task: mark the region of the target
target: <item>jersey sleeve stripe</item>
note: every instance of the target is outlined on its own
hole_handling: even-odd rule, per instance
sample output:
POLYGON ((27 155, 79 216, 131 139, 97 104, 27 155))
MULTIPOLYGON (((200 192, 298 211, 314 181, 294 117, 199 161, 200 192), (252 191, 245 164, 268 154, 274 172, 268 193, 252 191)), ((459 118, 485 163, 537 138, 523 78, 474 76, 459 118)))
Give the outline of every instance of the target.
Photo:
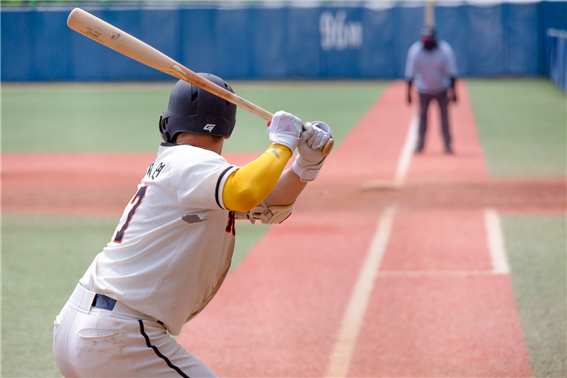
POLYGON ((234 166, 230 166, 224 170, 219 177, 216 185, 215 192, 215 197, 217 204, 220 208, 224 210, 229 210, 224 207, 224 203, 222 197, 223 191, 222 193, 222 188, 224 188, 224 184, 226 181, 231 172, 238 168, 234 166))

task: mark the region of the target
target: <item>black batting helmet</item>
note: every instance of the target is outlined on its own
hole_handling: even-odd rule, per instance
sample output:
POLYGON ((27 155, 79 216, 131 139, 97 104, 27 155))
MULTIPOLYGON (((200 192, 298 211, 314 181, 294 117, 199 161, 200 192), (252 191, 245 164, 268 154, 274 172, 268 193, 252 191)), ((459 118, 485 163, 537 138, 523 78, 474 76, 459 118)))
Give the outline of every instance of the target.
MULTIPOLYGON (((187 132, 225 137, 230 137, 236 121, 236 105, 229 102, 207 91, 180 79, 174 86, 171 92, 167 109, 163 113, 159 121, 159 130, 165 142, 173 143, 180 132, 187 132)), ((205 73, 198 74, 227 90, 234 93, 230 85, 220 78, 214 75, 205 73)))

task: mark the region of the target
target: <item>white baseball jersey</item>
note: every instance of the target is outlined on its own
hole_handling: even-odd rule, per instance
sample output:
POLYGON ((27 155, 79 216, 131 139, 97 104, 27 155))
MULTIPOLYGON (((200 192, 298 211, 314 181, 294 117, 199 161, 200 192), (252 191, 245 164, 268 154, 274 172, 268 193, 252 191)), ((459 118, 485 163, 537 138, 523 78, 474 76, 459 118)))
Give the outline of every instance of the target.
POLYGON ((178 335, 183 325, 201 311, 217 292, 228 272, 234 247, 234 213, 225 209, 222 197, 223 188, 227 178, 238 167, 230 166, 223 157, 211 151, 187 145, 164 144, 160 148, 156 159, 139 185, 137 192, 124 211, 119 224, 110 242, 96 258, 80 281, 81 285, 94 292, 114 298, 131 308, 163 322, 171 334, 178 335))
POLYGON ((419 93, 430 94, 439 94, 450 88, 450 77, 456 77, 457 73, 455 56, 451 47, 447 42, 441 40, 437 41, 438 47, 430 51, 426 50, 421 41, 415 42, 410 48, 407 55, 405 75, 406 80, 415 80, 416 87, 419 93))

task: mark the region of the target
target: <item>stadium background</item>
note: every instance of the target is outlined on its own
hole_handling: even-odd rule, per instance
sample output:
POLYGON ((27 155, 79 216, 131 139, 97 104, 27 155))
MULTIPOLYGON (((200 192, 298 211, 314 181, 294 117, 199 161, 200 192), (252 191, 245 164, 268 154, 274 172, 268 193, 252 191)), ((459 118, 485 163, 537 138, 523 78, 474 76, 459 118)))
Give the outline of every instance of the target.
MULTIPOLYGON (((424 6, 418 2, 305 2, 199 3, 175 2, 124 2, 119 8, 106 1, 104 7, 96 6, 97 2, 87 1, 84 6, 95 15, 134 35, 171 57, 196 71, 212 71, 228 79, 337 79, 389 79, 402 77, 406 51, 415 40, 424 19, 424 6)), ((440 2, 435 8, 437 33, 454 48, 460 76, 553 76, 565 87, 565 37, 567 6, 565 2, 545 1, 541 2, 500 3, 486 2, 440 2)), ((59 7, 56 1, 50 8, 41 7, 41 1, 37 7, 23 9, 4 7, 2 15, 2 81, 145 81, 168 80, 166 75, 121 56, 69 30, 66 25, 68 9, 59 7)))
MULTIPOLYGON (((51 323, 71 287, 107 239, 137 177, 135 155, 151 160, 156 142, 155 114, 161 111, 173 81, 165 75, 136 63, 67 29, 65 20, 74 3, 141 39, 194 70, 213 72, 235 82, 237 93, 269 110, 289 109, 306 118, 332 118, 339 147, 376 99, 402 76, 407 48, 415 41, 424 18, 423 2, 257 2, 237 3, 69 1, 5 1, 1 9, 2 115, 2 334, 2 376, 56 376, 50 348, 51 323), (78 181, 65 189, 48 180, 81 177, 82 163, 90 157, 106 165, 91 173, 95 179, 109 174, 121 192, 93 198, 78 181), (27 178, 27 187, 11 186, 14 179, 27 178), (86 216, 87 205, 97 202, 99 207, 86 216), (65 197, 75 197, 75 202, 65 203, 65 197)), ((437 2, 435 16, 439 36, 454 46, 461 78, 466 80, 491 178, 559 180, 554 188, 565 193, 565 96, 549 82, 566 91, 567 1, 538 2, 437 2)), ((515 296, 534 376, 565 376, 565 229, 564 201, 531 215, 520 204, 501 217, 510 254, 515 296), (514 254, 524 257, 513 261, 514 254)), ((239 128, 225 149, 245 163, 263 149, 265 138, 255 118, 239 110, 239 128)), ((241 227, 235 268, 266 231, 265 227, 241 227)), ((442 371, 429 376, 452 376, 442 371)), ((542 198, 550 194, 542 185, 542 198)))

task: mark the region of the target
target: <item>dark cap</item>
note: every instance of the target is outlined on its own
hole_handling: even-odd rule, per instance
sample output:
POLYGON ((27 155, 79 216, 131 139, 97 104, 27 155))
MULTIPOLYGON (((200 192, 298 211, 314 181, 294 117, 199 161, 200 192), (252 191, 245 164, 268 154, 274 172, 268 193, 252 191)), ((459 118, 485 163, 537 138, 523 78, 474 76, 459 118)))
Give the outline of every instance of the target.
POLYGON ((435 28, 431 26, 425 26, 421 28, 420 33, 421 38, 435 38, 435 33, 436 35, 435 28))

